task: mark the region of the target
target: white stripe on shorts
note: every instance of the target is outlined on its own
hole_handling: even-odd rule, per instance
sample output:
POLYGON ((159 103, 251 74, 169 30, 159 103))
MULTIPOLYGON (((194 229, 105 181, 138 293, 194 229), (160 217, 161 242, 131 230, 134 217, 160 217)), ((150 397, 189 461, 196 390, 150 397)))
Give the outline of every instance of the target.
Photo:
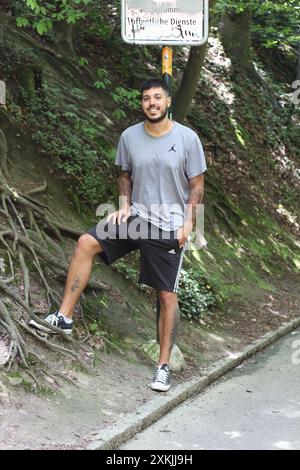
POLYGON ((186 241, 183 247, 181 255, 179 264, 176 278, 174 286, 173 292, 176 292, 177 291, 180 278, 181 269, 183 261, 184 253, 186 249, 188 241, 186 241))

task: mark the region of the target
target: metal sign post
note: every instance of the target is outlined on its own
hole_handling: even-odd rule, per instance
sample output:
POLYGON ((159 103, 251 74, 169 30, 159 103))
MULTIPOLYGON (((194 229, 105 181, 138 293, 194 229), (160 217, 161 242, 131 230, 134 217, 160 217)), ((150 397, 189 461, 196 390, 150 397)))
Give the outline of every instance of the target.
MULTIPOLYGON (((169 90, 169 93, 172 99, 172 76, 173 56, 173 52, 172 47, 164 46, 162 49, 162 73, 163 79, 169 90)), ((172 119, 172 103, 170 109, 169 107, 169 112, 168 114, 170 119, 172 119)))

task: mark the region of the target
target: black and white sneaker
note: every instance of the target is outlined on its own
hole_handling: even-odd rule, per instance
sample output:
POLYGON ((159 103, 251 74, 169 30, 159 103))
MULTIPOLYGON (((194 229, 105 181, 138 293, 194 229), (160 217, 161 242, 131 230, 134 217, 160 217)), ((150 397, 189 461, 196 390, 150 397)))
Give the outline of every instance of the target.
POLYGON ((152 382, 151 385, 152 390, 159 391, 168 391, 170 388, 170 373, 168 364, 164 364, 160 366, 157 366, 156 372, 152 382))
MULTIPOLYGON (((70 335, 72 334, 73 321, 69 323, 67 323, 64 319, 64 317, 58 312, 53 313, 55 314, 50 314, 43 320, 48 323, 50 323, 49 324, 61 329, 65 334, 70 335)), ((32 319, 31 319, 29 323, 29 325, 34 327, 42 331, 49 333, 53 333, 55 334, 56 332, 39 323, 32 319)))

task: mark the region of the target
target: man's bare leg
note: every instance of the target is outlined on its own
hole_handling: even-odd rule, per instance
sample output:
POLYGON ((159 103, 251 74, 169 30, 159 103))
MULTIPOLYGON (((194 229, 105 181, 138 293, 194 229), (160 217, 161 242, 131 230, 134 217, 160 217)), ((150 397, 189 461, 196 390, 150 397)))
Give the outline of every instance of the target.
POLYGON ((73 254, 69 268, 62 303, 59 311, 66 317, 71 319, 73 316, 73 310, 81 294, 87 285, 91 272, 93 260, 94 256, 102 252, 103 250, 101 245, 95 238, 88 234, 84 234, 79 239, 73 254))
POLYGON ((178 305, 177 294, 172 292, 164 291, 160 291, 158 292, 160 304, 160 314, 158 323, 158 327, 160 350, 160 355, 158 365, 169 364, 172 348, 175 341, 179 317, 179 309, 178 305))

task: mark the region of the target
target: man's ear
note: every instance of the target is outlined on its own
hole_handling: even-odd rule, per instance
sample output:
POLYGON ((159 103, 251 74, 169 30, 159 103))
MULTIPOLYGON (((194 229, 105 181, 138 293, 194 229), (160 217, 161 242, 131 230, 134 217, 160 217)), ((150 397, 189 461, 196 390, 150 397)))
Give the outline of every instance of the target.
POLYGON ((167 107, 170 108, 171 107, 172 99, 169 95, 167 98, 167 107))

